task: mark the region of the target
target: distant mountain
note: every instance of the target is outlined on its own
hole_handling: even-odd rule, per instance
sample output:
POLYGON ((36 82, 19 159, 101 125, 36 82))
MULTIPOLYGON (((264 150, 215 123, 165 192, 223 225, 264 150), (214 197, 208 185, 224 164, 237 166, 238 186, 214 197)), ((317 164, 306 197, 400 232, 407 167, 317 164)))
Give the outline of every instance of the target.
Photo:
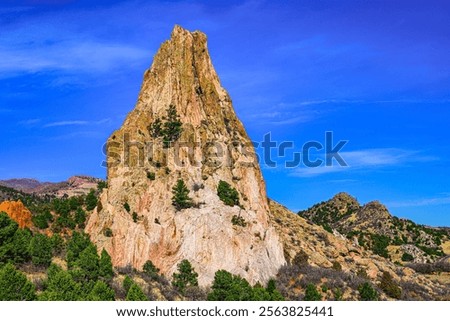
POLYGON ((420 263, 433 262, 445 256, 443 244, 449 241, 449 228, 434 228, 417 224, 410 220, 398 218, 390 214, 388 210, 384 205, 377 201, 370 202, 364 205, 359 204, 355 198, 345 193, 339 193, 330 200, 317 204, 308 209, 297 213, 302 217, 322 226, 329 232, 335 231, 344 235, 359 245, 371 250, 376 254, 390 259, 395 262, 411 262, 420 263))
POLYGON ((0 186, 10 188, 25 193, 30 194, 47 195, 61 197, 65 195, 70 196, 74 196, 87 194, 92 189, 96 189, 98 183, 103 180, 88 176, 79 175, 77 176, 72 176, 66 181, 56 183, 46 182, 41 182, 34 179, 24 178, 18 179, 0 180, 0 186))

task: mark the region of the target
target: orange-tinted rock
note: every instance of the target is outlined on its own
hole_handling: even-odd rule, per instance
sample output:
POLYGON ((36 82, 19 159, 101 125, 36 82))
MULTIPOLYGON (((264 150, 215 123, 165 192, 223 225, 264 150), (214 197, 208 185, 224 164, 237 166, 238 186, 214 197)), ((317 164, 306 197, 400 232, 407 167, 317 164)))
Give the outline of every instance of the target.
POLYGON ((31 228, 32 224, 31 217, 31 213, 23 204, 20 200, 18 201, 5 201, 0 204, 0 212, 4 212, 12 219, 17 222, 20 228, 31 228))

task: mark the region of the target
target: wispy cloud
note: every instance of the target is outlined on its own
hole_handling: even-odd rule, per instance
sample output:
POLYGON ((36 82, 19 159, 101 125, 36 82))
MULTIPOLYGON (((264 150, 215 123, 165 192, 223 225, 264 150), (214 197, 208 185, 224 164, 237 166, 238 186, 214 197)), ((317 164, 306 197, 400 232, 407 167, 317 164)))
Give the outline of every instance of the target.
POLYGON ((410 163, 427 162, 440 159, 432 155, 423 155, 422 151, 417 151, 394 148, 385 148, 383 149, 370 149, 346 152, 341 152, 340 155, 348 166, 341 166, 337 164, 333 164, 333 166, 307 167, 296 168, 292 174, 293 176, 304 177, 312 177, 326 174, 362 170, 375 170, 381 168, 393 166, 399 166, 410 163))
POLYGON ((76 126, 97 125, 98 125, 110 122, 110 118, 108 118, 96 121, 76 120, 67 120, 54 122, 48 123, 43 126, 45 128, 55 127, 76 126))
POLYGON ((41 122, 41 119, 37 118, 33 118, 35 119, 30 119, 24 120, 19 122, 18 124, 24 126, 30 126, 35 125, 41 122))
POLYGON ((386 204, 390 207, 394 208, 411 207, 426 206, 439 205, 443 205, 450 204, 450 195, 445 195, 443 196, 433 197, 427 198, 423 198, 414 200, 396 201, 390 202, 386 202, 386 204))
POLYGON ((32 73, 46 71, 61 71, 73 73, 104 73, 125 66, 129 66, 144 61, 149 58, 149 53, 142 49, 123 44, 94 42, 90 41, 81 42, 75 41, 63 41, 47 46, 26 48, 0 48, 0 74, 4 75, 18 73, 32 73))

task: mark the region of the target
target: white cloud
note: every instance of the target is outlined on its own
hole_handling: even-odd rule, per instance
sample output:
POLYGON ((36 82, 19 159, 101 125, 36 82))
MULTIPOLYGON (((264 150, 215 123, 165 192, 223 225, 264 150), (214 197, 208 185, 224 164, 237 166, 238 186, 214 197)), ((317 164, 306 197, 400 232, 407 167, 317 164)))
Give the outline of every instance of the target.
POLYGON ((409 207, 428 206, 437 205, 443 205, 450 204, 450 196, 442 196, 440 197, 434 197, 411 200, 402 201, 386 202, 387 206, 394 208, 409 207))
POLYGON ((19 125, 28 126, 35 125, 39 123, 40 121, 41 123, 41 119, 36 118, 34 119, 29 119, 21 121, 18 123, 19 125))
POLYGON ((28 48, 24 51, 23 48, 10 48, 0 47, 0 75, 19 73, 32 73, 44 71, 63 71, 71 73, 105 73, 120 67, 132 65, 145 60, 149 60, 150 53, 139 48, 123 44, 107 43, 88 41, 83 42, 73 41, 57 42, 49 46, 42 46, 28 48))
POLYGON ((110 118, 108 118, 96 121, 76 120, 67 120, 54 122, 48 123, 43 126, 45 128, 55 127, 76 126, 97 125, 98 125, 110 122, 110 118))
POLYGON ((307 167, 296 168, 292 174, 293 176, 304 177, 312 177, 331 173, 344 172, 352 170, 373 170, 384 167, 393 166, 399 166, 410 163, 425 162, 438 160, 437 157, 430 155, 423 155, 420 151, 416 151, 394 148, 386 148, 382 149, 369 149, 356 151, 344 152, 339 153, 348 166, 341 166, 337 164, 333 164, 333 166, 307 167))

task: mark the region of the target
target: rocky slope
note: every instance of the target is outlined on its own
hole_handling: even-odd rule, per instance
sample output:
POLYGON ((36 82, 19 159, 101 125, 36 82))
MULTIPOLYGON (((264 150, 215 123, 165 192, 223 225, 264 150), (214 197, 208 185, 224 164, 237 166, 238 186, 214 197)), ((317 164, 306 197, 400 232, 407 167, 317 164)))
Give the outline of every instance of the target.
MULTIPOLYGON (((450 290, 446 284, 435 282, 407 267, 401 267, 386 259, 377 255, 359 245, 353 240, 349 240, 337 232, 332 233, 292 212, 272 200, 270 206, 272 219, 276 229, 281 237, 287 261, 295 265, 296 256, 300 253, 304 254, 303 264, 308 265, 297 269, 286 267, 280 270, 278 278, 282 284, 287 287, 283 292, 289 299, 298 299, 296 293, 304 292, 307 283, 311 282, 325 289, 324 298, 330 300, 336 299, 335 289, 339 288, 341 300, 359 300, 357 287, 364 282, 371 282, 380 293, 382 299, 392 299, 383 292, 383 287, 380 282, 385 271, 392 276, 393 281, 401 290, 401 296, 396 299, 413 300, 450 300, 450 290)), ((342 212, 347 212, 346 206, 340 206, 342 212)), ((342 199, 342 195, 337 197, 342 199)))
POLYGON ((0 212, 4 212, 13 220, 18 223, 20 228, 32 228, 32 219, 31 221, 32 216, 31 212, 26 208, 20 200, 18 201, 5 201, 0 204, 0 212))
POLYGON ((6 187, 29 194, 44 195, 49 195, 57 197, 61 197, 65 195, 70 196, 74 196, 87 194, 92 189, 96 189, 98 183, 102 180, 88 176, 77 175, 79 176, 72 176, 66 181, 56 183, 46 182, 41 182, 37 180, 24 178, 22 179, 18 179, 0 180, 0 186, 6 187))
POLYGON ((444 254, 442 244, 449 240, 448 230, 443 228, 432 228, 416 224, 410 220, 400 219, 391 215, 386 207, 377 200, 361 206, 356 199, 345 193, 339 193, 330 200, 315 205, 304 211, 300 211, 299 215, 313 222, 322 226, 329 231, 335 230, 376 253, 385 257, 390 257, 396 262, 412 262, 418 263, 433 262, 440 259, 444 254))
POLYGON ((98 208, 90 218, 86 228, 92 239, 101 248, 106 248, 117 267, 130 264, 139 269, 150 259, 165 275, 171 276, 181 259, 188 259, 200 275, 199 280, 201 285, 209 284, 217 270, 224 269, 244 277, 252 283, 268 281, 285 262, 279 238, 269 219, 270 214, 264 183, 251 142, 235 113, 229 95, 222 87, 210 59, 204 34, 200 32, 190 32, 176 25, 170 39, 163 43, 155 56, 151 68, 145 73, 143 83, 135 109, 129 113, 122 127, 111 135, 108 141, 108 187, 101 196, 98 208), (187 186, 194 206, 178 211, 172 204, 172 189, 181 178, 187 186), (224 181, 237 191, 239 202, 230 206, 219 199, 217 191, 220 181, 224 181), (181 124, 181 134, 177 135, 177 124, 181 124), (163 135, 159 125, 165 130, 163 135))

